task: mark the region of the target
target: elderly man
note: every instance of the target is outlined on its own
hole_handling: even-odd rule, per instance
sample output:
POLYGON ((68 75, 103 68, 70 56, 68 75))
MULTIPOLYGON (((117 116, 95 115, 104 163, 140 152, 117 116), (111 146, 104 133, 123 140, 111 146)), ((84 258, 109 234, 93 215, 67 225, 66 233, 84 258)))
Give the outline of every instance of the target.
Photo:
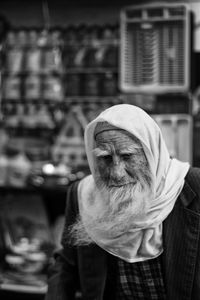
POLYGON ((55 254, 55 260, 50 273, 47 300, 62 300, 75 299, 76 290, 80 290, 83 299, 100 300, 152 299, 164 300, 200 300, 200 207, 200 170, 170 157, 160 130, 152 118, 141 109, 132 105, 123 104, 114 106, 106 110, 88 125, 85 132, 85 145, 91 174, 79 182, 75 183, 69 187, 66 208, 66 221, 62 241, 63 248, 55 254))

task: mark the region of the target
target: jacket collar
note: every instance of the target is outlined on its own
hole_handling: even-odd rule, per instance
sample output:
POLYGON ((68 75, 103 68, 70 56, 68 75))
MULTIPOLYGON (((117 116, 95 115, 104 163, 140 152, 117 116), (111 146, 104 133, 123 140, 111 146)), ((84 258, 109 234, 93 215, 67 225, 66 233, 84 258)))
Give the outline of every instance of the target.
POLYGON ((188 174, 186 177, 186 180, 182 191, 179 197, 181 199, 179 199, 183 205, 184 207, 188 207, 192 202, 196 196, 196 193, 195 192, 190 185, 187 180, 188 174))

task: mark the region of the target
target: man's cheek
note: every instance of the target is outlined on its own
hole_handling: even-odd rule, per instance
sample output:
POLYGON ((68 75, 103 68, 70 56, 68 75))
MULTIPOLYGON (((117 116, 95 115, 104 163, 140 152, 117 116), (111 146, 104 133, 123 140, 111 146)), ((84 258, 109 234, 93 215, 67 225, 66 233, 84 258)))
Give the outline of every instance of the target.
POLYGON ((95 161, 95 168, 101 176, 101 174, 103 174, 106 168, 105 164, 102 160, 98 159, 95 161))
POLYGON ((134 173, 139 172, 144 170, 145 164, 144 162, 138 159, 137 161, 134 160, 130 160, 126 165, 127 170, 134 175, 134 173))
POLYGON ((141 169, 140 168, 139 164, 134 161, 135 162, 131 161, 128 161, 130 162, 126 163, 126 167, 127 173, 131 176, 135 177, 137 172, 141 169))
POLYGON ((106 180, 109 178, 109 174, 110 172, 109 167, 104 164, 100 164, 98 168, 100 177, 101 177, 101 179, 105 181, 106 180))

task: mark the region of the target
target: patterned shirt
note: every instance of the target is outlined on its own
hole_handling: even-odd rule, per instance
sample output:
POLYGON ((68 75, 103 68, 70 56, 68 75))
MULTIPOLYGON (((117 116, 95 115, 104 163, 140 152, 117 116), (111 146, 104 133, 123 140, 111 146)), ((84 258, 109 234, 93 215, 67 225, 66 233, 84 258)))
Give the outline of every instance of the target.
POLYGON ((142 262, 132 263, 128 263, 118 258, 118 270, 119 274, 116 295, 116 300, 136 300, 140 299, 145 300, 162 300, 166 299, 166 295, 163 278, 161 266, 161 256, 154 259, 142 262))

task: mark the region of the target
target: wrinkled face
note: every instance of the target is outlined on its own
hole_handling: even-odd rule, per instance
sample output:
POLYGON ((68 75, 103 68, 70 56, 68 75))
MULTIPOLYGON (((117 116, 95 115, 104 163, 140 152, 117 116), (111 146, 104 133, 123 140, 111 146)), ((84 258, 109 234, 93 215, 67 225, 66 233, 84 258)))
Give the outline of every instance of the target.
POLYGON ((96 146, 93 151, 95 172, 94 177, 96 185, 94 193, 88 198, 87 203, 88 210, 86 209, 83 214, 84 220, 84 226, 82 219, 78 220, 74 225, 71 230, 74 245, 87 245, 93 242, 87 233, 85 227, 92 231, 94 236, 98 236, 99 233, 104 235, 105 233, 114 238, 122 234, 126 233, 143 220, 147 216, 152 197, 152 179, 147 160, 140 142, 130 134, 123 130, 110 130, 101 132, 96 135, 96 146))
POLYGON ((130 184, 134 185, 139 181, 144 181, 144 183, 150 185, 150 180, 148 164, 144 151, 140 143, 137 139, 133 137, 127 132, 123 130, 111 130, 107 131, 103 131, 96 136, 96 148, 93 150, 96 172, 98 174, 97 179, 97 184, 99 179, 101 181, 108 187, 119 187, 124 186, 130 184))

